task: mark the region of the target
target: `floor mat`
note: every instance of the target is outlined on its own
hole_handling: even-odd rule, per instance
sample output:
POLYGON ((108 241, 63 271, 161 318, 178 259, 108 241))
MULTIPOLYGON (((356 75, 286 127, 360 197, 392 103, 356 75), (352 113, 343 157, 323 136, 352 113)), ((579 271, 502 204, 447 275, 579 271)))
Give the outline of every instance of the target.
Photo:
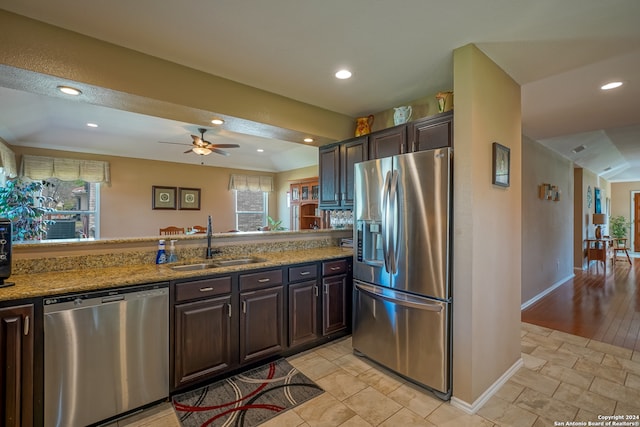
POLYGON ((249 427, 258 425, 279 414, 323 393, 321 388, 291 365, 284 358, 190 392, 174 396, 173 405, 183 427, 226 426, 249 427))

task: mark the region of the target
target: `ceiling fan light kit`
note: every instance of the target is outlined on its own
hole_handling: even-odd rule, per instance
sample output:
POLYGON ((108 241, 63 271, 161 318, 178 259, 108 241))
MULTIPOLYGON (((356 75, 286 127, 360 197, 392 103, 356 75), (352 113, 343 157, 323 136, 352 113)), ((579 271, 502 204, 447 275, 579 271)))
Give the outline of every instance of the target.
MULTIPOLYGON (((191 145, 192 145, 191 149, 184 152, 186 154, 192 152, 199 155, 204 156, 208 155, 214 152, 217 154, 225 156, 229 156, 229 153, 221 149, 224 148, 237 148, 240 146, 237 144, 215 144, 208 141, 204 139, 204 135, 207 129, 203 128, 198 128, 198 132, 199 130, 201 136, 191 135, 192 141, 191 145)), ((170 142, 163 142, 165 143, 183 145, 188 145, 186 144, 176 143, 170 142)))

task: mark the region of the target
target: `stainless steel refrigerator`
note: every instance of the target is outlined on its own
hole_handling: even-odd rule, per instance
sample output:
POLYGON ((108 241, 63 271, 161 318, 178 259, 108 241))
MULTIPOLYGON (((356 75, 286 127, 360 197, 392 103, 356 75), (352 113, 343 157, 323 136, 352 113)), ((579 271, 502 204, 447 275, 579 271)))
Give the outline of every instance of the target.
POLYGON ((355 164, 354 241, 355 245, 354 264, 353 348, 356 352, 432 390, 439 398, 447 400, 451 395, 451 320, 452 298, 450 281, 452 152, 450 147, 400 155, 355 164))

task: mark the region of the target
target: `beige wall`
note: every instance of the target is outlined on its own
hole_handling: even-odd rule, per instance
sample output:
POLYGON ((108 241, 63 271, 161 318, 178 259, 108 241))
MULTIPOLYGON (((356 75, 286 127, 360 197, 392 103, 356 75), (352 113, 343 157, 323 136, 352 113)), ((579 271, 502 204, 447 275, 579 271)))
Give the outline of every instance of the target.
POLYGON ((522 196, 522 303, 525 303, 555 284, 563 281, 573 275, 573 198, 574 188, 573 163, 527 137, 523 137, 522 196), (539 185, 546 183, 558 186, 561 192, 560 201, 555 201, 539 199, 539 185))
POLYGON ((279 173, 277 176, 276 184, 278 197, 277 203, 279 219, 283 220, 281 225, 288 229, 291 229, 290 213, 290 209, 287 205, 287 192, 289 192, 290 181, 319 176, 318 164, 307 167, 279 173))
MULTIPOLYGON (((273 176, 278 181, 276 174, 272 173, 223 168, 109 156, 102 156, 20 147, 12 147, 18 155, 29 154, 74 158, 89 158, 109 161, 111 168, 111 186, 102 185, 100 197, 100 238, 134 237, 153 236, 159 233, 158 229, 171 225, 185 228, 195 225, 206 225, 207 215, 212 215, 214 232, 225 232, 235 228, 234 201, 233 192, 228 190, 229 178, 232 173, 273 176), (152 189, 153 185, 201 189, 201 209, 196 211, 186 210, 155 210, 151 209, 152 199, 152 189)), ((282 196, 277 188, 269 197, 269 216, 278 217, 278 201, 282 196)))
POLYGON ((473 45, 467 45, 454 51, 454 88, 456 100, 454 127, 454 240, 453 293, 454 297, 453 340, 453 394, 456 399, 471 405, 520 359, 521 241, 521 114, 520 86, 473 45), (508 189, 491 185, 492 144, 496 140, 511 149, 511 185, 508 189))

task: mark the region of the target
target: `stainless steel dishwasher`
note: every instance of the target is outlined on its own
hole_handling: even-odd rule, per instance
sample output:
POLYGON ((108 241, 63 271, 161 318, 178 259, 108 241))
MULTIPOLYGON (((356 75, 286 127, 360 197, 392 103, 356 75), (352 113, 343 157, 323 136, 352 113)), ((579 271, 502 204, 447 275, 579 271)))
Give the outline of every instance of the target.
POLYGON ((79 294, 53 298, 44 298, 44 412, 45 426, 84 426, 104 420, 167 397, 169 392, 169 352, 168 283, 158 284, 79 294))

